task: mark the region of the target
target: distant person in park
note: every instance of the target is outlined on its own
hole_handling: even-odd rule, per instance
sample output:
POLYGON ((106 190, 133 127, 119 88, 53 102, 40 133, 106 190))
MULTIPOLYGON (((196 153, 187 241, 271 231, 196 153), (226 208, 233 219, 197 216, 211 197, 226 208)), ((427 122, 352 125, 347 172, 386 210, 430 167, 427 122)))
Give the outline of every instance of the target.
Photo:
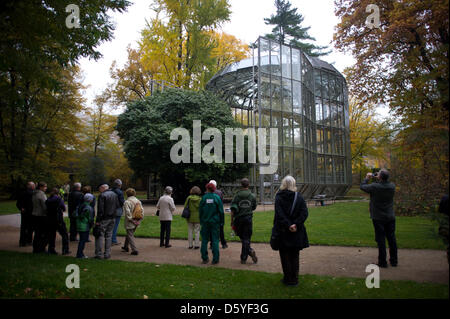
POLYGON ((128 188, 126 191, 127 199, 124 203, 123 207, 124 217, 124 224, 126 232, 126 237, 124 245, 122 248, 123 251, 128 252, 129 250, 129 245, 131 248, 131 255, 138 255, 138 251, 135 242, 134 234, 137 228, 143 220, 144 216, 144 211, 143 206, 141 201, 136 198, 136 191, 132 188, 128 188))
POLYGON ((368 173, 360 186, 360 189, 370 194, 370 216, 373 222, 375 233, 375 240, 377 243, 379 252, 377 265, 383 268, 387 267, 386 245, 385 242, 387 238, 389 246, 390 263, 392 267, 396 267, 398 263, 397 248, 395 232, 395 216, 393 207, 394 203, 395 185, 389 181, 389 172, 383 168, 375 176, 371 173, 368 173), (370 180, 374 181, 369 184, 370 180))
POLYGON ((78 214, 76 218, 77 226, 77 230, 79 234, 80 238, 78 245, 77 253, 76 258, 88 258, 84 253, 85 244, 88 242, 89 237, 89 233, 93 220, 94 213, 91 204, 95 199, 94 195, 88 192, 84 195, 83 199, 83 203, 78 210, 78 214))
POLYGON ((77 241, 76 220, 76 214, 74 213, 78 206, 79 206, 83 203, 83 199, 84 195, 81 191, 81 183, 77 183, 79 182, 73 184, 72 190, 69 194, 68 199, 68 212, 70 224, 70 241, 77 241))
MULTIPOLYGON (((96 199, 94 195, 92 201, 90 201, 90 205, 92 208, 91 213, 92 215, 90 220, 91 220, 90 226, 89 224, 90 229, 92 228, 94 223, 93 222, 95 218, 96 204, 96 199)), ((91 186, 87 185, 85 186, 83 186, 81 191, 82 191, 84 197, 87 194, 92 194, 92 190, 91 186)), ((87 242, 91 242, 91 240, 89 238, 89 232, 87 242)))
POLYGON ((32 214, 33 218, 33 222, 35 233, 33 240, 33 253, 41 253, 45 252, 46 247, 48 243, 47 218, 47 211, 46 202, 47 198, 45 194, 48 185, 44 182, 39 182, 37 189, 33 194, 32 199, 33 207, 32 214))
POLYGON ((246 263, 248 256, 250 256, 255 264, 258 261, 255 250, 251 247, 252 225, 253 211, 257 208, 256 197, 249 189, 249 181, 246 177, 241 180, 241 185, 242 189, 236 193, 231 203, 230 210, 231 208, 231 226, 236 230, 236 234, 240 237, 242 245, 240 259, 242 264, 246 263))
POLYGON ((184 207, 188 207, 189 204, 190 217, 187 219, 188 231, 188 237, 189 249, 200 249, 200 226, 199 211, 199 207, 201 199, 201 189, 197 186, 191 187, 190 193, 185 202, 184 207), (195 236, 195 243, 193 240, 195 236))
POLYGON ((123 206, 125 201, 124 197, 123 192, 121 189, 122 185, 122 181, 120 179, 116 179, 113 184, 113 186, 112 191, 116 193, 118 197, 120 206, 117 210, 116 214, 115 223, 112 236, 112 245, 117 245, 121 244, 117 241, 117 232, 123 212, 123 206))
POLYGON ((167 186, 164 191, 164 195, 159 198, 156 208, 160 210, 159 216, 160 222, 160 247, 171 248, 170 241, 171 227, 171 223, 173 219, 173 213, 176 209, 173 198, 172 199, 171 195, 173 191, 173 187, 167 186))
MULTIPOLYGON (((224 249, 228 248, 227 242, 226 242, 224 234, 224 225, 221 225, 220 230, 220 240, 222 247, 222 249, 224 249)), ((210 180, 209 183, 213 183, 216 188, 215 192, 214 193, 218 195, 220 198, 222 202, 222 207, 224 198, 223 192, 217 188, 217 182, 214 180, 210 180)), ((211 242, 212 244, 212 239, 211 242)))
POLYGON ((64 187, 62 184, 59 188, 58 193, 59 191, 59 195, 63 200, 64 201, 65 192, 64 187))
POLYGON ((64 201, 67 201, 68 199, 68 198, 70 191, 70 186, 68 181, 64 186, 64 201))
POLYGON ((204 264, 208 263, 209 261, 207 248, 209 239, 212 238, 212 253, 213 255, 212 264, 218 264, 220 256, 219 253, 219 240, 220 228, 224 221, 224 214, 222 201, 218 195, 214 193, 216 189, 215 185, 209 182, 206 186, 206 193, 201 199, 199 207, 199 213, 201 228, 202 243, 201 246, 201 257, 204 264))
POLYGON ((99 187, 100 194, 98 198, 98 205, 97 210, 96 225, 99 229, 99 236, 95 240, 95 258, 100 259, 109 259, 111 251, 112 234, 115 222, 116 215, 116 211, 120 206, 117 194, 109 189, 108 184, 104 184, 99 187), (104 253, 102 250, 104 244, 104 253))
POLYGON ((22 247, 32 244, 33 228, 33 224, 32 215, 33 205, 32 198, 35 188, 34 182, 30 181, 26 185, 26 189, 20 194, 16 203, 16 207, 19 209, 21 216, 20 236, 19 241, 19 246, 22 247))
POLYGON ((304 223, 308 216, 308 211, 306 203, 301 194, 297 192, 296 182, 293 177, 288 175, 282 180, 280 188, 275 197, 274 231, 277 235, 279 247, 279 253, 284 276, 281 282, 288 286, 298 286, 300 250, 309 247, 308 237, 304 223))
POLYGON ((46 200, 48 229, 48 254, 57 254, 55 248, 56 232, 58 232, 62 239, 62 254, 66 255, 70 253, 69 248, 69 239, 66 225, 64 221, 63 214, 66 209, 64 202, 61 196, 58 188, 53 188, 48 199, 46 200))

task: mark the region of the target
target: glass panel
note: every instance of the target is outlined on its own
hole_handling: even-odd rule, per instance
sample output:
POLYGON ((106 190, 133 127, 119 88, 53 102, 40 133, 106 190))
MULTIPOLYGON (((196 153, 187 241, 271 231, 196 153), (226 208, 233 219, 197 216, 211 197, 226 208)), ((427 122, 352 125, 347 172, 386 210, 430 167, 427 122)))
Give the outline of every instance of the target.
POLYGON ((291 80, 282 79, 283 85, 283 112, 292 112, 292 95, 291 80))
POLYGON ((269 58, 270 52, 269 41, 262 38, 260 38, 260 50, 259 55, 260 53, 260 59, 261 71, 263 72, 270 73, 270 62, 269 58))
POLYGON ((334 127, 338 126, 337 125, 337 107, 335 102, 334 101, 330 101, 330 109, 331 125, 334 127))
POLYGON ((300 81, 300 51, 296 49, 292 48, 292 78, 300 81))
POLYGON ((315 96, 321 96, 321 87, 322 89, 320 70, 317 70, 313 73, 315 73, 315 96))
POLYGON ((261 82, 260 86, 261 98, 261 105, 263 108, 270 109, 270 80, 269 76, 267 76, 261 75, 261 82))
POLYGON ((294 152, 294 178, 296 179, 297 183, 300 183, 304 182, 303 155, 303 150, 299 149, 296 149, 294 152))
POLYGON ((324 72, 322 75, 322 96, 325 98, 329 98, 328 78, 328 74, 324 72))
POLYGON ((322 124, 323 119, 322 108, 322 102, 320 97, 316 97, 315 101, 315 113, 316 123, 318 124, 322 124))
POLYGON ((282 65, 282 76, 287 78, 291 78, 291 62, 290 51, 290 47, 283 45, 282 46, 282 61, 281 59, 282 65))
POLYGON ((324 131, 324 152, 326 153, 330 153, 332 152, 331 143, 331 129, 329 128, 325 128, 324 131))
POLYGON ((326 166, 326 183, 333 183, 333 172, 332 161, 332 157, 328 156, 327 155, 325 164, 326 166))
POLYGON ((327 126, 329 126, 330 116, 329 104, 328 100, 323 99, 323 124, 327 126))
POLYGON ((273 76, 272 79, 271 87, 272 103, 272 109, 275 110, 281 110, 281 79, 282 78, 273 76))
POLYGON ((293 175, 293 153, 291 149, 284 148, 283 170, 282 178, 286 176, 287 175, 293 175))
POLYGON ((270 59, 271 67, 272 74, 275 75, 279 76, 281 75, 280 68, 280 50, 279 45, 277 42, 271 41, 271 55, 270 59))
POLYGON ((293 135, 292 131, 293 131, 292 119, 290 118, 284 118, 283 121, 283 132, 284 136, 283 141, 283 145, 288 146, 292 146, 293 144, 293 135))
POLYGON ((294 116, 293 123, 294 133, 293 131, 294 137, 294 145, 297 146, 303 146, 302 129, 302 118, 299 116, 294 116))
POLYGON ((317 167, 318 181, 320 184, 324 184, 326 182, 325 177, 325 171, 324 156, 320 155, 318 155, 317 158, 317 167))
POLYGON ((292 81, 293 85, 293 112, 301 114, 301 82, 296 81, 292 81))
POLYGON ((324 153, 324 145, 323 129, 319 128, 316 129, 316 134, 317 152, 320 153, 324 153))

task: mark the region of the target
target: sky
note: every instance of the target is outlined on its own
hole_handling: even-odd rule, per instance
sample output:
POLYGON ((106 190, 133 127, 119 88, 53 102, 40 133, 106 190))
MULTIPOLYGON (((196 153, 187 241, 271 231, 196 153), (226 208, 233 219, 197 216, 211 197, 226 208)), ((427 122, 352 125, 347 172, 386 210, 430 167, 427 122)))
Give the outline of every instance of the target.
MULTIPOLYGON (((85 58, 80 60, 80 64, 83 75, 83 84, 88 86, 84 94, 90 104, 94 97, 102 92, 112 80, 109 74, 110 65, 115 59, 118 67, 122 67, 127 59, 127 45, 137 49, 141 31, 146 25, 146 21, 155 16, 155 12, 149 8, 153 0, 131 0, 132 4, 125 13, 112 13, 111 17, 116 27, 113 40, 101 44, 98 49, 104 57, 96 61, 85 58)), ((355 63, 354 57, 338 52, 331 43, 333 37, 334 29, 339 20, 334 14, 334 0, 290 0, 292 7, 296 7, 304 18, 303 27, 310 26, 309 34, 315 38, 317 45, 328 45, 332 51, 330 55, 320 58, 336 66, 337 71, 341 71, 355 63)), ((265 24, 263 20, 275 12, 274 0, 230 0, 232 14, 229 21, 222 26, 222 31, 231 34, 246 43, 254 42, 260 36, 271 32, 273 27, 265 24)), ((378 109, 382 116, 388 109, 378 109)))

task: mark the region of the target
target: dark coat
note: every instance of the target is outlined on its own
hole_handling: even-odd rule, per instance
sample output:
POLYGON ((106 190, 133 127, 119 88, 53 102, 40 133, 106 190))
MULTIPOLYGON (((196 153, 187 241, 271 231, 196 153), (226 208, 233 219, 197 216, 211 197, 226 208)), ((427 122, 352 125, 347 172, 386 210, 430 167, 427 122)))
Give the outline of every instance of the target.
POLYGON ((97 214, 96 223, 106 219, 111 219, 116 217, 116 212, 120 205, 118 197, 116 193, 111 190, 107 190, 99 195, 98 200, 97 214))
POLYGON ((119 204, 120 205, 116 212, 116 215, 117 217, 122 216, 123 212, 123 206, 125 201, 124 197, 123 192, 120 188, 116 187, 112 188, 111 190, 118 196, 119 204))
POLYGON ((280 240, 280 249, 287 248, 296 248, 301 249, 309 247, 309 243, 307 233, 304 224, 308 216, 308 211, 306 203, 300 193, 298 193, 297 201, 291 216, 289 214, 294 200, 295 192, 288 190, 282 190, 277 193, 275 199, 274 229, 279 234, 280 240), (296 232, 289 231, 289 225, 296 224, 297 228, 296 232))
POLYGON ((70 192, 68 198, 68 214, 71 219, 73 213, 77 206, 81 205, 84 201, 84 199, 83 201, 84 196, 82 192, 77 190, 73 190, 75 191, 70 192))
POLYGON ((18 199, 16 203, 16 206, 22 214, 22 209, 24 209, 23 214, 27 215, 31 215, 32 214, 33 206, 32 198, 34 190, 27 189, 22 193, 20 194, 18 199))
POLYGON ((53 195, 46 200, 47 214, 47 218, 48 216, 49 223, 56 224, 54 223, 60 224, 64 222, 63 217, 63 212, 64 212, 66 208, 64 202, 62 198, 56 195, 53 195))
POLYGON ((395 219, 394 208, 393 210, 394 202, 393 202, 395 191, 395 185, 392 183, 387 181, 375 182, 368 184, 368 179, 365 179, 361 185, 360 184, 360 189, 370 194, 370 216, 372 220, 389 221, 395 219))

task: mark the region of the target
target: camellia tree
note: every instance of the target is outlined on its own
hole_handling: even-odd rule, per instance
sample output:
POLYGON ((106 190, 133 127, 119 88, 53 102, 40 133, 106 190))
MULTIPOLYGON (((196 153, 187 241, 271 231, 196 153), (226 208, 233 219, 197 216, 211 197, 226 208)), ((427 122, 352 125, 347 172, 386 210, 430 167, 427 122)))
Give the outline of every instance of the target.
MULTIPOLYGON (((183 200, 188 193, 191 186, 196 185, 203 187, 208 180, 213 179, 231 182, 248 174, 250 166, 246 164, 214 162, 208 164, 204 162, 194 163, 191 153, 193 149, 193 120, 200 120, 202 133, 206 128, 217 128, 225 138, 225 128, 236 128, 240 125, 234 120, 228 105, 209 91, 192 91, 177 89, 167 89, 144 99, 129 103, 124 113, 119 115, 116 129, 124 142, 124 150, 131 167, 136 174, 145 175, 157 173, 162 186, 171 185, 176 191, 174 197, 183 200), (185 128, 190 132, 189 151, 190 163, 173 163, 170 156, 172 147, 178 141, 169 139, 174 128, 185 128)), ((226 144, 222 142, 222 154, 224 154, 226 144)), ((202 141, 202 151, 204 146, 210 141, 202 141)))

